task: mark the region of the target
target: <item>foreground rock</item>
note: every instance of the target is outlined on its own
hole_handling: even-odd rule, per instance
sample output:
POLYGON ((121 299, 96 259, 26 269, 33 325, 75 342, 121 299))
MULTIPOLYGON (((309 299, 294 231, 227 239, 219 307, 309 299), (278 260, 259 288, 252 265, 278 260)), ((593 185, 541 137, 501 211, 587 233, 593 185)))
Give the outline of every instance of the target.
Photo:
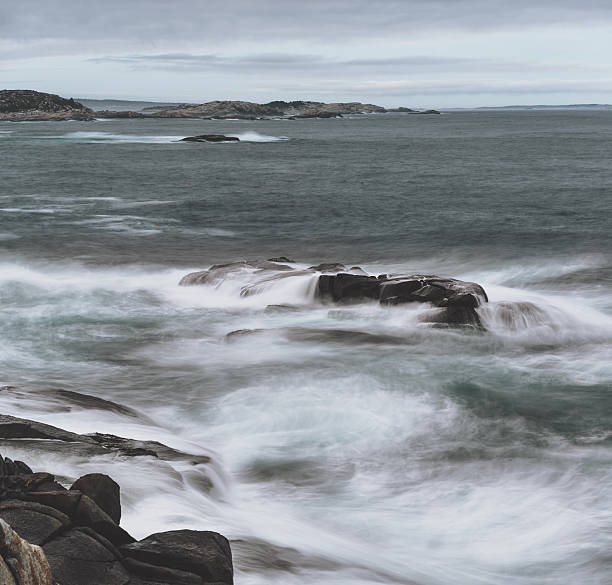
MULTIPOLYGON (((0 439, 18 439, 21 445, 25 439, 35 440, 41 448, 46 444, 52 450, 59 451, 62 444, 66 446, 71 454, 80 455, 86 457, 108 454, 115 454, 127 457, 145 456, 168 461, 177 460, 187 461, 194 465, 210 463, 210 458, 205 455, 199 455, 182 452, 156 441, 141 441, 102 433, 80 434, 70 432, 54 426, 13 416, 0 414, 0 439)), ((30 469, 21 462, 12 462, 6 458, 4 463, 0 461, 0 474, 11 475, 22 473, 31 473, 30 469)), ((3 484, 0 478, 0 499, 3 484)))
MULTIPOLYGON (((279 260, 286 260, 282 257, 266 261, 246 261, 215 265, 209 269, 188 274, 179 281, 180 286, 205 285, 217 285, 226 278, 235 278, 242 270, 251 281, 241 287, 241 296, 248 296, 261 293, 277 282, 300 276, 317 276, 314 296, 318 301, 343 305, 374 301, 386 306, 401 305, 411 303, 425 304, 431 309, 422 315, 422 321, 438 325, 468 327, 484 329, 477 309, 483 304, 488 302, 487 294, 479 284, 431 275, 410 274, 382 275, 370 275, 359 267, 346 268, 342 263, 325 263, 303 268, 295 268, 279 260)), ((244 335, 244 329, 229 336, 236 337, 244 335)))
POLYGON ((187 137, 180 140, 182 141, 189 142, 228 142, 237 141, 241 140, 237 137, 221 135, 200 135, 196 136, 187 137))
POLYGON ((54 585, 54 579, 47 559, 42 549, 38 546, 29 543, 18 535, 5 520, 0 519, 0 584, 5 585, 54 585))
POLYGON ((0 121, 37 121, 60 120, 94 120, 93 111, 72 99, 66 99, 57 95, 29 90, 0 90, 0 121))
POLYGON ((103 585, 207 585, 233 585, 232 555, 229 543, 221 534, 208 531, 182 530, 156 533, 138 542, 117 524, 121 514, 119 486, 108 476, 101 474, 89 474, 76 480, 69 490, 56 482, 52 474, 33 472, 25 463, 0 457, 0 584, 5 585, 103 585))

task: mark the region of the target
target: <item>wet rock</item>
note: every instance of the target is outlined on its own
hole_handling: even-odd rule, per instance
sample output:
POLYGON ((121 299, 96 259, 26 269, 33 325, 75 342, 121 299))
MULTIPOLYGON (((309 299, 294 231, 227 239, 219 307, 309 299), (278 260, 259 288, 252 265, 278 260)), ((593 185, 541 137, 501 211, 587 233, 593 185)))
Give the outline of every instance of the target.
POLYGON ((221 135, 200 135, 196 136, 187 137, 180 140, 182 141, 191 142, 224 142, 237 141, 241 140, 237 137, 221 135))
POLYGON ((62 585, 127 585, 130 580, 130 575, 120 562, 120 556, 90 531, 80 528, 74 528, 54 539, 43 547, 54 577, 62 585))
POLYGON ((190 454, 174 449, 156 441, 139 441, 108 434, 96 433, 85 435, 101 445, 111 450, 116 450, 127 456, 150 456, 165 460, 188 460, 194 465, 210 462, 210 456, 190 454))
POLYGON ((0 499, 20 498, 31 492, 64 490, 65 488, 55 481, 55 477, 51 474, 42 472, 37 473, 5 475, 0 478, 0 499))
POLYGON ((300 308, 292 305, 267 305, 266 310, 265 308, 264 313, 269 314, 278 314, 295 313, 300 311, 300 308))
POLYGON ((280 256, 280 257, 268 259, 268 262, 283 263, 295 263, 296 261, 288 258, 284 256, 280 256))
POLYGON ((208 531, 177 530, 154 534, 138 542, 120 547, 121 552, 126 556, 141 562, 183 571, 191 572, 201 577, 206 583, 216 582, 233 585, 232 555, 229 543, 226 538, 217 533, 208 531))
POLYGON ((321 299, 344 304, 363 302, 365 300, 378 300, 380 296, 381 281, 375 277, 342 273, 335 275, 324 275, 320 276, 317 284, 316 296, 321 299))
POLYGON ((54 508, 33 502, 18 500, 6 500, 0 506, 0 517, 12 527, 18 533, 20 537, 35 545, 43 545, 56 534, 71 524, 68 516, 54 508))
POLYGON ((183 277, 179 282, 179 286, 187 286, 207 284, 209 272, 210 271, 206 270, 190 273, 183 277))
MULTIPOLYGON (((83 585, 231 585, 233 572, 230 547, 226 539, 217 533, 185 530, 156 534, 138 543, 117 524, 120 517, 119 486, 108 476, 101 474, 88 474, 78 479, 69 490, 27 491, 46 485, 54 487, 53 475, 45 473, 6 474, 30 469, 24 464, 18 465, 9 459, 0 457, 0 480, 4 487, 9 486, 18 497, 6 500, 6 491, 0 493, 0 530, 6 525, 5 542, 9 537, 13 544, 23 542, 23 548, 31 553, 27 558, 0 540, 0 585, 83 585), (46 575, 37 568, 46 563, 46 575), (25 542, 24 537, 44 548, 25 542), (33 567, 37 569, 33 574, 26 573, 33 567), (14 531, 4 522, 10 522, 14 527, 14 531)), ((166 459, 190 459, 194 465, 211 461, 208 457, 187 454, 153 441, 142 442, 109 435, 96 434, 94 440, 109 445, 109 449, 130 452, 140 449, 166 459)), ((58 445, 62 441, 44 441, 58 445)), ((70 441, 71 446, 80 444, 70 441)), ((194 479, 186 478, 192 484, 194 479)))
POLYGON ((85 409, 94 410, 101 410, 111 412, 132 418, 143 419, 148 421, 149 419, 145 417, 132 408, 104 399, 94 396, 78 392, 62 389, 51 389, 42 391, 43 394, 50 395, 59 399, 63 402, 69 403, 85 409))
POLYGON ((122 562, 131 574, 146 580, 147 581, 137 581, 131 580, 130 585, 137 583, 152 583, 180 585, 202 585, 202 578, 194 573, 182 570, 159 566, 139 561, 133 558, 125 557, 122 562))
POLYGON ((32 492, 24 495, 24 499, 54 508, 60 511, 69 517, 73 518, 81 497, 81 493, 66 490, 62 491, 32 492))
MULTIPOLYGON (((3 579, 1 585, 54 585, 54 581, 49 564, 42 549, 38 546, 29 543, 18 535, 4 520, 0 519, 0 575, 3 579)), ((69 585, 71 584, 62 582, 62 585, 69 585)))
POLYGON ((434 307, 445 309, 431 314, 432 321, 455 326, 470 326, 482 329, 482 324, 476 309, 483 303, 489 301, 483 287, 475 283, 461 281, 454 279, 423 275, 396 275, 385 278, 341 273, 334 275, 322 275, 318 281, 316 294, 319 299, 344 304, 362 302, 366 300, 376 300, 383 305, 396 305, 415 302, 428 303, 434 307))
POLYGON ((121 516, 120 491, 120 486, 107 475, 98 473, 93 473, 82 476, 74 482, 70 489, 78 491, 92 499, 116 524, 119 524, 121 516))
POLYGON ((8 415, 0 414, 0 438, 8 439, 27 438, 54 439, 64 441, 83 441, 83 436, 46 424, 19 418, 8 415))
POLYGON ((371 344, 404 345, 410 343, 405 339, 397 336, 382 334, 373 334, 365 332, 352 330, 297 327, 292 327, 284 329, 289 339, 295 341, 341 343, 354 345, 367 344, 371 344))
POLYGON ((266 329, 258 328, 260 329, 242 329, 229 332, 225 337, 226 341, 231 342, 236 341, 248 336, 259 333, 266 332, 266 329))
POLYGON ((211 284, 224 279, 229 275, 233 273, 248 269, 256 269, 258 274, 267 271, 292 271, 293 267, 286 265, 277 263, 273 261, 241 261, 222 264, 213 265, 210 269, 187 274, 179 281, 179 285, 184 286, 211 284))
POLYGON ((135 539, 129 535, 126 531, 117 524, 90 498, 82 493, 72 517, 75 526, 85 526, 91 528, 98 534, 105 538, 116 546, 133 542, 135 539))
POLYGON ((342 263, 324 263, 309 267, 309 270, 323 272, 341 272, 347 269, 345 267, 342 263))

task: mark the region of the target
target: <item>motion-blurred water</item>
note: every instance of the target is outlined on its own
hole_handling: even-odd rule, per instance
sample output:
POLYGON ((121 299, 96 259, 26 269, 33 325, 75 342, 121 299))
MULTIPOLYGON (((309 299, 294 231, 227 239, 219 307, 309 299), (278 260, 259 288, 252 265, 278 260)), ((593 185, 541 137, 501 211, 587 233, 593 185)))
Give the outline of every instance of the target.
POLYGON ((69 480, 89 471, 106 471, 122 485, 123 525, 137 537, 162 530, 186 527, 217 530, 236 541, 237 584, 416 583, 423 585, 596 585, 612 583, 612 113, 608 112, 466 112, 432 116, 384 115, 339 120, 247 121, 143 120, 0 124, 0 329, 1 382, 16 389, 0 391, 0 411, 83 432, 109 432, 132 438, 155 439, 187 451, 211 454, 210 491, 192 469, 147 458, 96 457, 91 459, 2 447, 3 453, 69 480), (261 285, 256 295, 240 296, 241 288, 261 278, 250 269, 238 270, 210 286, 178 287, 182 275, 223 261, 289 256, 298 268, 328 260, 358 265, 372 273, 424 272, 476 281, 485 286, 491 302, 480 310, 487 333, 427 328, 418 318, 423 307, 323 306, 312 297, 316 277, 308 274, 261 285), (39 391, 53 387, 91 394, 134 407, 150 419, 130 420, 116 413, 64 407, 39 391), (221 144, 179 143, 180 137, 206 133, 236 135, 242 142, 221 144), (382 334, 399 342, 370 343, 337 330, 382 334), (238 329, 262 330, 227 342, 225 334, 238 329), (290 303, 295 310, 266 309, 290 303))

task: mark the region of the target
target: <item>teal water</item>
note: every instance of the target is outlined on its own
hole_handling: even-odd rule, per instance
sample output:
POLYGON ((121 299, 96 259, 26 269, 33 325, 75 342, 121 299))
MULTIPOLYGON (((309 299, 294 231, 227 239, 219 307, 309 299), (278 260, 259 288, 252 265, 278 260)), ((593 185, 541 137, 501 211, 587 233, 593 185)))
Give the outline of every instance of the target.
POLYGON ((106 471, 122 485, 125 527, 138 537, 154 531, 186 527, 219 530, 230 538, 294 549, 284 564, 237 553, 237 583, 417 583, 421 585, 605 584, 612 581, 612 225, 612 112, 459 112, 436 116, 379 115, 334 120, 254 121, 152 120, 0 124, 0 381, 22 393, 0 391, 0 410, 82 432, 99 431, 150 439, 212 454, 215 466, 207 471, 215 489, 204 491, 188 469, 155 462, 71 458, 16 451, 16 455, 69 479, 90 471, 106 471), (434 273, 480 282, 492 301, 480 311, 487 333, 432 329, 419 322, 420 308, 364 306, 336 308, 316 304, 309 275, 262 287, 259 295, 240 297, 241 287, 259 278, 249 270, 237 271, 215 285, 185 288, 176 284, 185 273, 225 261, 268 258, 285 254, 303 267, 329 260, 361 266, 373 274, 401 271, 434 273), (150 417, 151 424, 130 422, 115 414, 64 408, 37 391, 58 386, 128 404, 150 417), (332 335, 337 328, 404 337, 405 345, 350 344, 332 335), (219 132, 243 137, 240 143, 214 144, 179 143, 181 136, 219 132), (229 345, 224 335, 236 329, 265 329, 229 345), (298 312, 266 312, 266 306, 295 303, 298 312), (294 334, 306 328, 331 332, 314 338, 294 334))

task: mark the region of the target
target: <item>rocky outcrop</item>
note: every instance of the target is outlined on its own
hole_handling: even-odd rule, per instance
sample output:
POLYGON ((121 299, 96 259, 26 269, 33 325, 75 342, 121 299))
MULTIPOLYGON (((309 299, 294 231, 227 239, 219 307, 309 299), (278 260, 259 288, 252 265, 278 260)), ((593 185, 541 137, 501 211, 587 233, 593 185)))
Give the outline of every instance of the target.
POLYGON ((200 119, 246 119, 251 120, 275 118, 281 118, 293 120, 303 118, 332 118, 351 115, 392 112, 419 113, 409 108, 402 108, 389 109, 373 104, 366 104, 359 102, 335 103, 328 103, 312 101, 286 101, 278 100, 262 104, 244 101, 217 100, 197 105, 184 105, 155 110, 148 113, 140 112, 120 112, 104 111, 96 112, 96 116, 103 118, 177 118, 200 119))
POLYGON ((242 118, 253 119, 265 117, 327 118, 350 114, 385 112, 385 108, 372 104, 363 104, 358 102, 344 103, 333 103, 327 104, 322 102, 296 101, 289 102, 281 101, 275 101, 263 104, 241 101, 214 101, 195 106, 184 108, 175 108, 161 111, 153 114, 157 117, 184 118, 198 117, 213 118, 242 118))
POLYGON ((94 112, 96 118, 105 119, 137 119, 150 118, 151 116, 142 112, 133 111, 129 110, 125 111, 105 110, 98 110, 94 112))
MULTIPOLYGON (((88 474, 76 480, 69 489, 56 482, 52 474, 33 472, 25 463, 0 457, 0 584, 5 585, 52 585, 56 582, 62 585, 208 585, 233 585, 232 554, 228 540, 218 533, 207 531, 183 530, 156 533, 138 542, 119 526, 121 511, 119 486, 108 475, 88 474)), ((36 423, 31 422, 22 428, 35 428, 36 423)))
POLYGON ((57 120, 93 120, 94 116, 92 111, 73 99, 63 98, 57 95, 29 90, 0 90, 0 121, 34 121, 57 120))
POLYGON ((190 142, 228 142, 237 141, 241 140, 238 137, 221 135, 200 135, 196 136, 192 136, 181 139, 181 141, 190 142))
MULTIPOLYGON (((73 433, 51 425, 12 416, 0 414, 0 439, 18 439, 22 444, 25 439, 35 440, 40 449, 52 442, 51 450, 59 450, 63 444, 70 453, 87 457, 98 455, 113 454, 129 457, 145 456, 168 461, 188 461, 193 465, 207 464, 211 461, 208 456, 185 453, 156 441, 142 441, 101 433, 81 434, 73 433)), ((3 480, 1 476, 20 476, 33 473, 23 462, 13 462, 8 458, 0 461, 0 499, 6 496, 6 490, 12 487, 3 480)), ((48 473, 28 475, 27 481, 50 481, 48 473)), ((46 488, 50 485, 46 483, 46 488)))
POLYGON ((332 275, 321 275, 318 281, 316 294, 321 300, 344 304, 357 303, 366 300, 375 300, 384 305, 398 305, 408 303, 428 303, 440 310, 429 316, 430 322, 459 326, 463 325, 482 328, 482 323, 476 309, 483 303, 489 301, 483 287, 475 283, 461 281, 456 279, 425 275, 381 275, 377 277, 343 273, 332 275))
POLYGON ((43 551, 39 546, 31 544, 17 534, 6 521, 0 518, 0 584, 5 585, 54 585, 54 579, 47 559, 43 551))
MULTIPOLYGON (((461 326, 484 329, 477 309, 488 300, 486 293, 480 285, 451 278, 445 278, 433 275, 405 274, 385 275, 370 275, 359 267, 346 268, 342 263, 325 263, 299 269, 283 263, 270 261, 245 261, 211 266, 210 269, 188 274, 178 283, 183 286, 202 285, 215 285, 225 278, 240 271, 247 271, 251 281, 242 287, 241 296, 256 295, 275 282, 294 277, 309 275, 318 275, 314 297, 321 302, 342 305, 374 301, 386 306, 414 303, 426 304, 430 309, 420 317, 426 323, 449 326, 461 326)), ((245 334, 242 330, 231 337, 245 334)))

